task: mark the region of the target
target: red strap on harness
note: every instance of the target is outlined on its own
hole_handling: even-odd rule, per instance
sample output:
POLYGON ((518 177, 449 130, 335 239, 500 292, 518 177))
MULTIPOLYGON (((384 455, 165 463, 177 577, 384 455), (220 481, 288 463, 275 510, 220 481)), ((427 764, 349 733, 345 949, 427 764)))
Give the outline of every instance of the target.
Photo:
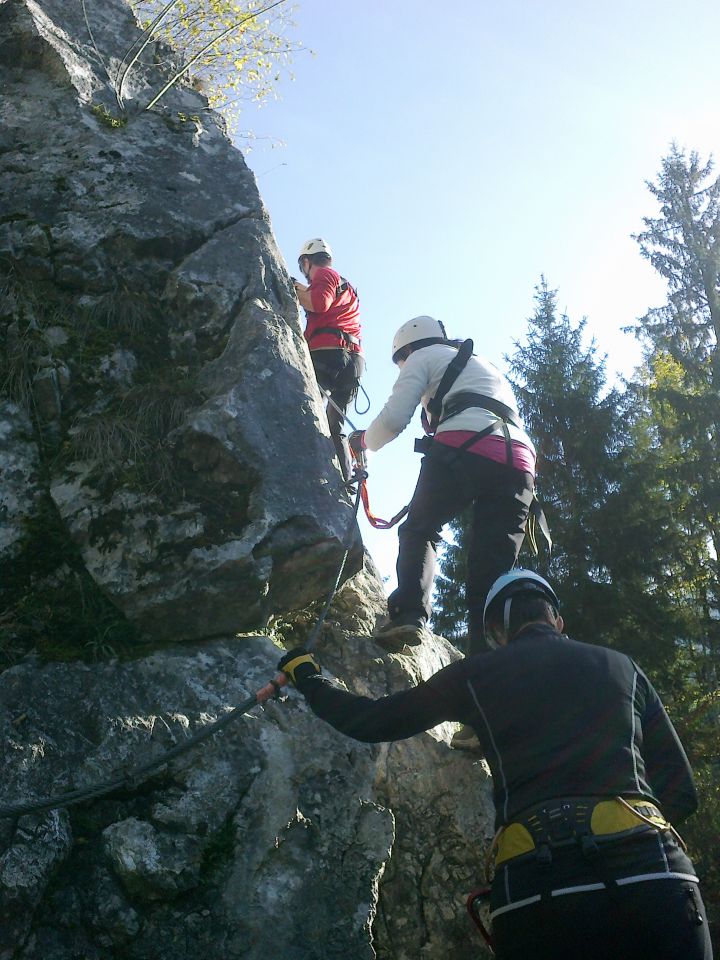
POLYGON ((408 513, 408 506, 403 507, 400 511, 389 520, 385 520, 377 517, 372 513, 369 503, 369 498, 365 479, 362 479, 360 486, 361 498, 366 516, 371 525, 377 529, 384 530, 390 529, 400 522, 408 513))

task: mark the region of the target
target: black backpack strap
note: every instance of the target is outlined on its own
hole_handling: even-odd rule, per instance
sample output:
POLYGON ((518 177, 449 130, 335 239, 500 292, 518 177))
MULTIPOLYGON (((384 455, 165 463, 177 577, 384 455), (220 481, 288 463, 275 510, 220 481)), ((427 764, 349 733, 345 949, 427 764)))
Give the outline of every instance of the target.
POLYGON ((444 372, 435 394, 429 401, 427 405, 427 410, 430 416, 429 425, 431 434, 435 432, 440 421, 444 397, 455 382, 462 371, 466 366, 472 354, 474 346, 472 338, 464 341, 458 349, 456 356, 451 360, 444 372))

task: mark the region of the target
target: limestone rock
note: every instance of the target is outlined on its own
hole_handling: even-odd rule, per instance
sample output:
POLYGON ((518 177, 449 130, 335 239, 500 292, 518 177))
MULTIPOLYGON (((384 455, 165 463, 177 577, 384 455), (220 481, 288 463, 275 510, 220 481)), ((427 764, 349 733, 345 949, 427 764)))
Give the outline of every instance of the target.
POLYGON ((16 402, 0 400, 0 568, 7 570, 7 565, 18 556, 24 535, 24 523, 36 515, 42 489, 39 473, 40 467, 39 451, 33 433, 29 417, 16 402))
MULTIPOLYGON (((331 581, 351 518, 351 505, 343 492, 286 268, 275 244, 253 176, 200 95, 186 87, 172 88, 155 112, 136 112, 118 127, 107 122, 113 96, 102 61, 117 64, 139 32, 124 0, 86 5, 97 50, 90 39, 81 6, 53 0, 8 0, 0 5, 0 124, 2 128, 0 236, 0 334, 15 329, 25 384, 0 376, 29 407, 45 454, 48 485, 63 524, 96 587, 152 641, 195 639, 263 626, 270 612, 304 607, 331 581), (193 137, 179 115, 207 117, 193 137)), ((165 80, 154 64, 152 43, 134 70, 127 92, 140 99, 165 80)), ((360 566, 361 546, 355 538, 347 573, 360 566)))
POLYGON ((449 750, 449 724, 405 742, 371 747, 345 738, 317 720, 297 694, 244 715, 223 731, 138 781, 129 775, 249 698, 273 676, 280 649, 257 631, 270 617, 290 642, 303 641, 317 614, 306 607, 325 598, 349 544, 348 576, 319 635, 319 654, 327 671, 357 693, 378 697, 422 680, 460 654, 440 637, 411 652, 388 654, 369 638, 385 604, 380 580, 362 551, 349 500, 342 489, 291 286, 252 175, 198 92, 178 85, 150 113, 141 109, 165 80, 154 43, 142 55, 122 91, 129 109, 122 116, 109 81, 140 32, 124 0, 0 0, 0 336, 7 349, 0 353, 0 658, 0 720, 3 772, 0 806, 122 780, 124 789, 65 808, 0 821, 0 960, 264 960, 280 956, 293 960, 460 960, 478 948, 462 903, 477 881, 492 818, 487 770, 479 760, 449 750))
MULTIPOLYGON (((284 956, 311 959, 357 958, 465 957, 473 939, 463 913, 463 897, 477 881, 483 841, 492 833, 487 774, 479 761, 448 749, 448 724, 404 743, 373 747, 348 740, 317 720, 294 692, 288 700, 245 715, 225 732, 186 753, 136 788, 55 814, 65 825, 60 846, 40 835, 35 882, 20 900, 0 872, 0 901, 13 904, 14 956, 22 960, 67 960, 77 954, 137 960, 149 956, 259 959, 271 955, 281 926, 284 956)), ((100 784, 162 753, 263 685, 272 674, 279 650, 261 637, 159 651, 135 661, 94 666, 79 664, 20 664, 0 675, 5 776, 0 803, 100 784)), ((422 678, 458 654, 439 638, 412 655, 386 654, 368 638, 344 632, 342 618, 333 611, 320 656, 357 691, 377 696, 422 678)), ((18 857, 19 835, 6 827, 4 863, 18 857)))

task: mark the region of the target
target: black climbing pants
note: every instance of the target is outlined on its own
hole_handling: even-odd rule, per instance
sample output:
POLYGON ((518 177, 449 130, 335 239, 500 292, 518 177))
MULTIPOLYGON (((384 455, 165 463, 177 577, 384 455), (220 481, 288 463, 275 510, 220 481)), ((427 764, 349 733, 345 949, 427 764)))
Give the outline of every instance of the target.
POLYGON ((603 890, 549 897, 540 902, 495 916, 492 926, 496 960, 631 960, 712 960, 712 949, 705 910, 697 884, 677 879, 654 879, 615 888, 613 891, 603 890))
MULTIPOLYGON (((364 370, 364 359, 361 354, 343 349, 325 349, 310 352, 317 381, 321 388, 329 392, 333 401, 344 413, 357 394, 360 379, 364 370)), ((328 402, 327 407, 327 416, 331 437, 333 441, 343 476, 347 481, 352 474, 352 462, 344 428, 345 418, 328 402)))
POLYGON ((398 587, 387 600, 391 619, 404 615, 416 615, 429 620, 432 612, 430 602, 437 551, 443 525, 471 506, 472 510, 466 573, 466 600, 470 640, 469 655, 484 650, 482 616, 486 593, 498 576, 512 567, 521 547, 530 506, 532 502, 534 482, 532 475, 478 455, 462 452, 435 442, 423 459, 417 485, 410 504, 407 518, 398 530, 399 550, 397 565, 398 587))

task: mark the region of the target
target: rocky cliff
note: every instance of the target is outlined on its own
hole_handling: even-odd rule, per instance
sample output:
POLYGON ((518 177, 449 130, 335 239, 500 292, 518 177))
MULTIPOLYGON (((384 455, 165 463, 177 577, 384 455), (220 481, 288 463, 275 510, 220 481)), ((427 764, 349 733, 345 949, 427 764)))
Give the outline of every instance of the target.
MULTIPOLYGON (((156 46, 149 44, 126 84, 126 112, 119 110, 112 81, 140 30, 123 1, 0 0, 0 546, 0 717, 4 771, 0 805, 86 787, 158 756, 243 700, 272 675, 280 638, 301 639, 334 578, 350 530, 347 580, 319 640, 326 668, 356 691, 376 696, 420 680, 458 654, 439 637, 412 655, 386 654, 368 638, 382 607, 382 589, 362 546, 336 466, 287 274, 252 175, 198 92, 175 86, 151 112, 140 109, 164 81, 156 46)), ((450 752, 444 727, 402 744, 370 747, 344 739, 312 717, 298 697, 244 717, 149 778, 101 800, 0 821, 0 959, 83 958, 408 958, 464 958, 475 942, 463 912, 463 896, 479 878, 483 839, 492 831, 488 779, 483 763, 450 752)))

